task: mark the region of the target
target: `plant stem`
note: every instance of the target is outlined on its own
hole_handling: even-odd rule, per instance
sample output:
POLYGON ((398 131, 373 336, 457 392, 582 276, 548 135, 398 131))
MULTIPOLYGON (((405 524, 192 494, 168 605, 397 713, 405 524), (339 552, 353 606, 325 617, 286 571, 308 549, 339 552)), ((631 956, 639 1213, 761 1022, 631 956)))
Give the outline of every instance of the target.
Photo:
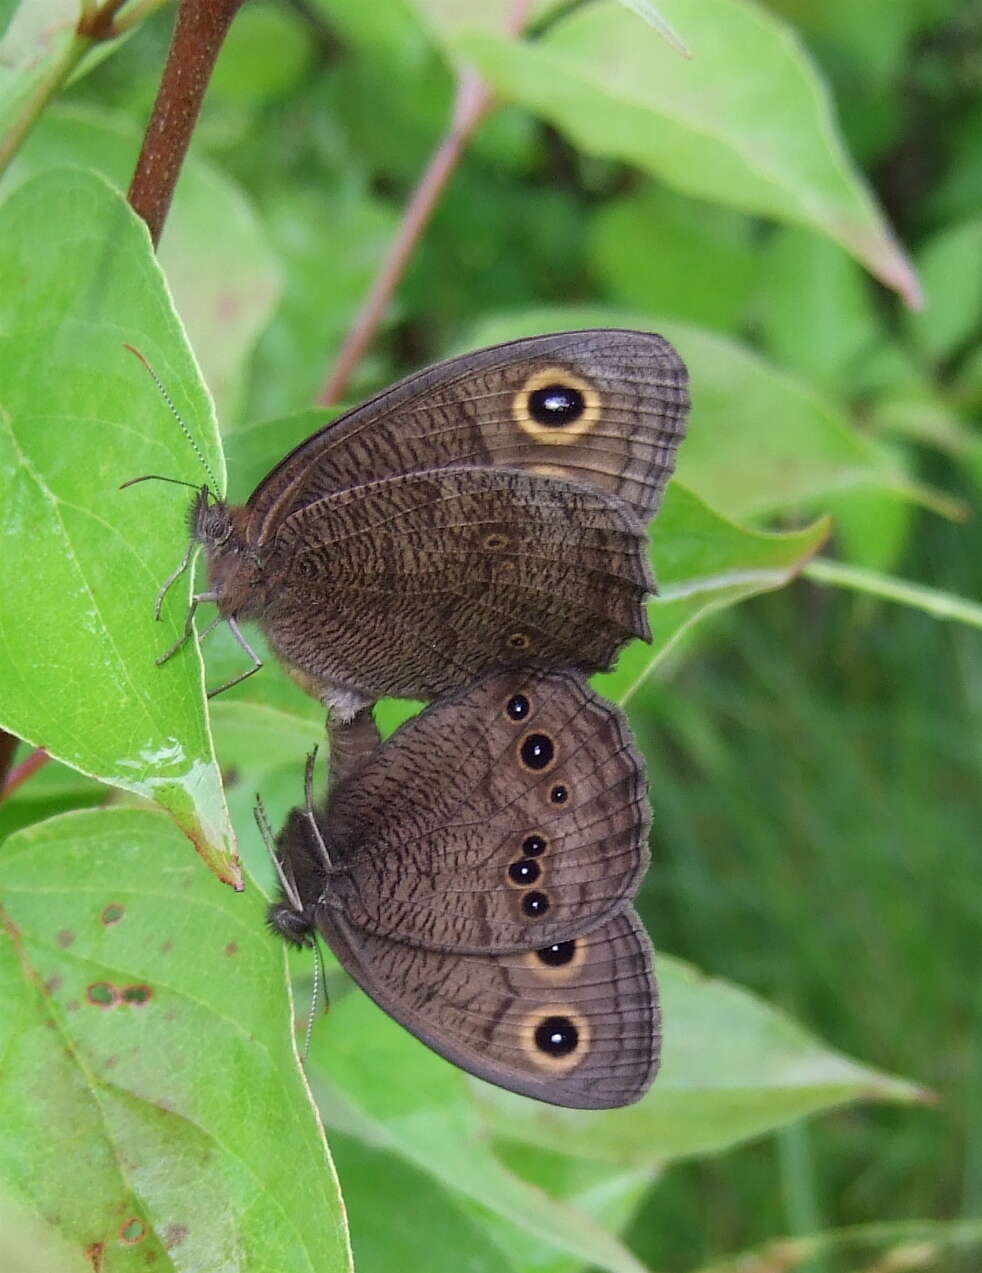
POLYGON ((243 0, 180 0, 173 39, 128 196, 131 206, 147 223, 154 246, 158 245, 177 181, 217 58, 230 25, 243 0))
POLYGON ((0 800, 6 799, 21 785, 25 782, 51 758, 43 748, 38 748, 16 767, 10 773, 0 790, 0 800))
MULTIPOLYGON (((354 370, 374 338, 385 313, 440 199, 476 130, 493 108, 494 100, 490 87, 472 70, 465 68, 458 73, 454 103, 449 128, 434 151, 405 208, 395 237, 338 355, 333 368, 318 398, 320 405, 332 405, 343 396, 354 370)), ((525 26, 531 6, 530 0, 515 0, 505 24, 506 33, 517 37, 525 26)))
POLYGON ((818 557, 804 566, 800 574, 815 582, 848 588, 919 609, 938 619, 953 619, 982 629, 982 606, 955 595, 906 581, 865 568, 818 557))
POLYGON ((399 228, 367 296, 346 338, 330 376, 318 398, 321 405, 330 405, 342 397, 352 374, 374 337, 396 289, 445 189, 473 134, 490 109, 492 101, 490 91, 474 72, 465 71, 459 76, 451 126, 432 155, 403 213, 399 228))

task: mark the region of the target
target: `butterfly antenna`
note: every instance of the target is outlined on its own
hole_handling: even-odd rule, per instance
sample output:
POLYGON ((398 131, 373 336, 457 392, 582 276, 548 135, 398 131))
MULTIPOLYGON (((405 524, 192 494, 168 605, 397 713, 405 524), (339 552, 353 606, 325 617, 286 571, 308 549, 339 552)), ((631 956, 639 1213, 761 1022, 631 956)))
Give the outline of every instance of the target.
POLYGON ((257 792, 254 810, 254 818, 268 852, 271 858, 283 891, 292 908, 299 913, 303 910, 302 902, 294 885, 285 872, 277 854, 275 840, 264 805, 259 794, 257 792))
POLYGON ((317 1014, 321 990, 326 987, 326 973, 321 948, 319 942, 315 944, 317 959, 315 965, 310 1008, 308 1014, 302 1057, 303 1063, 307 1060, 310 1050, 314 1025, 317 1014))
POLYGON ((333 870, 333 865, 317 821, 314 807, 313 786, 314 768, 318 751, 316 745, 307 757, 305 773, 305 815, 310 826, 313 838, 323 864, 329 872, 333 870))
POLYGON ((218 484, 204 454, 179 413, 172 399, 153 367, 142 353, 130 344, 124 342, 124 347, 132 353, 144 366, 173 415, 206 473, 217 499, 218 484))

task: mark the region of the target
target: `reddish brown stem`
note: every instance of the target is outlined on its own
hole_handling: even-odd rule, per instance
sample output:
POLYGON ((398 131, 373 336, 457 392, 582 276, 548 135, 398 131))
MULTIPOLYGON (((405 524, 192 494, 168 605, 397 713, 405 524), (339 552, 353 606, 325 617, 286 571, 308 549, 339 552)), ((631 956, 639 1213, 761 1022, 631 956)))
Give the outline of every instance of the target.
POLYGON ((19 741, 17 737, 0 729, 0 798, 2 798, 2 792, 6 782, 15 751, 19 741))
POLYGON ((148 225, 154 245, 158 244, 180 172, 212 72, 227 31, 243 0, 180 0, 172 43, 129 193, 129 203, 148 225))
MULTIPOLYGON (((343 396, 355 368, 374 338, 395 291, 449 181, 477 128, 494 106, 493 95, 487 84, 473 71, 465 69, 459 73, 450 127, 431 157, 405 209, 396 235, 339 353, 331 373, 318 398, 320 405, 332 405, 343 396)), ((506 33, 517 36, 525 26, 531 7, 530 0, 515 0, 505 24, 506 33)))
POLYGON ((21 785, 25 782, 38 770, 49 761, 50 757, 42 747, 34 751, 23 761, 10 772, 0 791, 0 800, 6 799, 21 785))

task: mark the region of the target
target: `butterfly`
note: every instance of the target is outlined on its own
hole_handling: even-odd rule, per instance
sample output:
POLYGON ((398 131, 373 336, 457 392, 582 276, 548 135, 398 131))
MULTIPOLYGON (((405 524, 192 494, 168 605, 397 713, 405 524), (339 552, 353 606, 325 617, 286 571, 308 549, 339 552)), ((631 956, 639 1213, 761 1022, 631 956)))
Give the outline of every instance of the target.
POLYGON ((274 845, 261 817, 257 819, 274 853, 282 891, 268 912, 271 928, 294 946, 312 945, 319 933, 354 980, 387 1012, 430 1047, 465 1070, 500 1086, 554 1104, 579 1108, 614 1108, 640 1099, 656 1075, 660 1048, 660 1017, 650 941, 631 903, 647 864, 650 815, 643 763, 622 712, 596 695, 577 671, 515 668, 496 671, 437 701, 381 744, 367 710, 337 736, 348 743, 332 756, 332 782, 326 809, 314 806, 308 765, 307 803, 292 812, 274 845))
MULTIPOLYGON (((188 638, 195 605, 213 601, 254 662, 238 681, 261 666, 238 624, 255 620, 288 672, 341 722, 383 695, 429 699, 469 683, 493 667, 529 663, 606 670, 630 638, 650 639, 645 601, 655 586, 648 560, 646 524, 658 509, 685 427, 688 398, 686 367, 667 341, 648 332, 594 330, 535 337, 469 353, 420 371, 334 421, 301 444, 270 472, 243 505, 230 505, 202 486, 189 512, 192 541, 205 547, 209 587, 195 597, 184 636, 162 661, 188 638)), ((191 549, 158 598, 188 565, 191 549)))

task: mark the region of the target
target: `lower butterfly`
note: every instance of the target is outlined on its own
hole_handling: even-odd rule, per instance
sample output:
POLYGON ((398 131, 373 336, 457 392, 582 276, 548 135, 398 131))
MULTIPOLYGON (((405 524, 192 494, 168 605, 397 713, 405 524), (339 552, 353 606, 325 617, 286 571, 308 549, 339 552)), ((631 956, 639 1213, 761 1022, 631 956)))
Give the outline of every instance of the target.
POLYGON ((630 1104, 645 1094, 657 1071, 660 1049, 660 1017, 650 942, 631 903, 647 864, 650 817, 643 763, 622 713, 593 693, 579 673, 524 669, 498 671, 437 702, 381 744, 366 711, 336 737, 327 809, 314 807, 309 774, 306 806, 292 811, 273 848, 282 889, 268 916, 272 928, 293 945, 311 945, 321 935, 350 975, 381 1007, 430 1047, 465 1070, 502 1087, 554 1104, 578 1108, 610 1108, 630 1104))

